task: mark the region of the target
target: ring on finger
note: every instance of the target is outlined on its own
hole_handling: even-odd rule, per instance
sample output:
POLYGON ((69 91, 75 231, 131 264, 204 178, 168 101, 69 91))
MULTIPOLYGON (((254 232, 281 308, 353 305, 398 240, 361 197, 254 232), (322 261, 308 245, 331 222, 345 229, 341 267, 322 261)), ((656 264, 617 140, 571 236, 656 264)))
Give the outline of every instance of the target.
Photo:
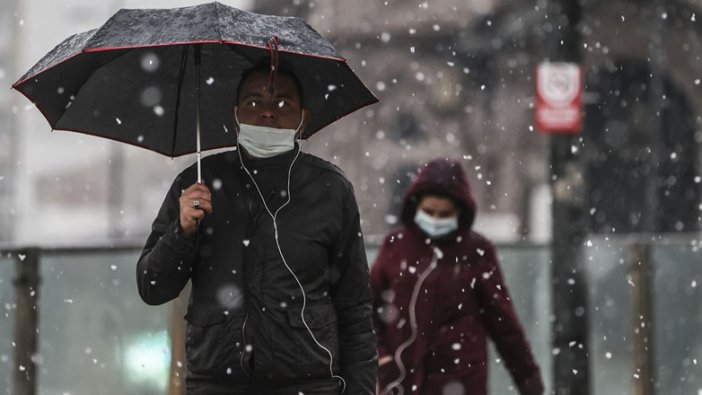
POLYGON ((195 201, 194 199, 192 206, 193 204, 193 208, 198 209, 200 208, 200 201, 196 199, 195 201))

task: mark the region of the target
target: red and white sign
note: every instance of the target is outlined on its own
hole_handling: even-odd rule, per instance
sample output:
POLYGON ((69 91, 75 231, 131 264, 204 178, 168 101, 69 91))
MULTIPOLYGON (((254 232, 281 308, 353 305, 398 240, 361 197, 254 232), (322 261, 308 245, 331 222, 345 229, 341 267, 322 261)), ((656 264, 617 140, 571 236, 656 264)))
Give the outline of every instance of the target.
POLYGON ((536 103, 535 122, 537 130, 547 133, 579 133, 582 128, 581 110, 582 98, 582 72, 580 66, 575 63, 543 63, 538 66, 536 77, 536 103))

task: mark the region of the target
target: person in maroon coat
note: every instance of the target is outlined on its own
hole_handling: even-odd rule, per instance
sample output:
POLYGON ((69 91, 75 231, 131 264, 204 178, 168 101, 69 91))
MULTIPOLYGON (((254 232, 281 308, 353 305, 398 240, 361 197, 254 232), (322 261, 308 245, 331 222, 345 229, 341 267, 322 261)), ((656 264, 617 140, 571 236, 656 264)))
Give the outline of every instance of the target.
POLYGON ((534 359, 513 306, 499 266, 495 248, 489 239, 471 230, 477 209, 460 162, 437 158, 421 167, 416 179, 406 192, 401 213, 401 226, 387 235, 371 270, 371 283, 374 300, 374 321, 379 353, 378 394, 422 394, 487 395, 488 362, 487 337, 491 338, 497 347, 520 393, 524 395, 543 394, 544 388, 539 368, 534 359))

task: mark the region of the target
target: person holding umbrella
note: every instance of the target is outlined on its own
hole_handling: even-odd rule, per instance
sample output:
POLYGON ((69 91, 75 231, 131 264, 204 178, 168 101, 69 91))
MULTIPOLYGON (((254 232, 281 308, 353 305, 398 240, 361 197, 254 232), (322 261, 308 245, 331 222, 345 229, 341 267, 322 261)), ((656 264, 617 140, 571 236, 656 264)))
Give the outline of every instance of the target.
POLYGON ((387 235, 371 270, 371 279, 374 301, 374 319, 379 353, 378 394, 456 394, 485 395, 487 391, 487 336, 494 341, 521 395, 540 395, 544 390, 540 373, 518 319, 502 276, 496 252, 492 243, 472 229, 476 206, 460 162, 440 157, 421 167, 416 178, 405 194, 401 214, 401 226, 387 235))
POLYGON ((204 158, 202 162, 203 181, 198 183, 195 165, 186 169, 175 179, 154 223, 137 267, 139 293, 146 303, 158 305, 177 297, 189 279, 192 283, 186 344, 188 359, 187 389, 189 394, 298 394, 373 393, 377 360, 370 314, 371 305, 368 272, 357 207, 352 186, 337 167, 302 151, 295 139, 304 128, 310 113, 304 106, 304 94, 294 73, 280 64, 272 73, 265 63, 243 73, 233 114, 238 131, 238 149, 204 158))
POLYGON ((39 108, 53 130, 67 130, 106 138, 145 148, 172 157, 197 152, 197 162, 176 177, 162 204, 137 265, 137 283, 140 296, 147 304, 162 304, 177 297, 188 281, 192 285, 186 321, 187 394, 372 394, 378 365, 372 326, 369 276, 356 201, 352 186, 338 167, 301 151, 296 139, 305 139, 336 120, 377 100, 332 45, 301 18, 258 14, 213 2, 194 6, 169 9, 121 9, 99 28, 70 36, 43 57, 13 85, 39 108), (225 147, 237 149, 201 159, 200 151, 225 147))

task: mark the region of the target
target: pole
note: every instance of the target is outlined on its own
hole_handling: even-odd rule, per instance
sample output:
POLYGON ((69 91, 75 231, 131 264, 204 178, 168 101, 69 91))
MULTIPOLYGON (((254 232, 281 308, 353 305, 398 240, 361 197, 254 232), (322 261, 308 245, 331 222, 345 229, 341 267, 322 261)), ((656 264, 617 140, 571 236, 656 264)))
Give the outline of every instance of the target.
POLYGON ((636 244, 630 247, 629 260, 629 272, 633 286, 630 288, 631 296, 632 322, 634 395, 655 395, 655 370, 653 350, 654 346, 653 309, 653 273, 651 258, 651 244, 636 244))
POLYGON ((15 258, 16 277, 13 281, 16 298, 16 310, 14 334, 14 341, 15 345, 14 354, 13 381, 13 394, 22 395, 36 395, 37 385, 36 379, 37 373, 37 367, 35 359, 37 352, 39 306, 39 286, 40 282, 39 267, 39 251, 35 249, 28 249, 17 254, 15 258))
MULTIPOLYGON (((19 121, 20 113, 17 109, 21 108, 19 101, 21 95, 6 90, 0 99, 0 125, 5 124, 7 128, 0 127, 0 140, 5 142, 0 149, 0 206, 4 209, 0 210, 0 241, 9 242, 15 239, 16 229, 16 220, 18 200, 16 196, 19 189, 17 175, 17 165, 19 157, 20 125, 19 121)), ((2 25, 0 32, 4 36, 0 40, 5 42, 5 48, 0 56, 0 68, 6 69, 4 82, 16 77, 22 53, 22 37, 23 33, 19 23, 22 7, 19 0, 9 0, 0 6, 0 18, 2 25)))
MULTIPOLYGON (((656 374, 654 352, 653 267, 651 256, 651 246, 637 243, 631 247, 629 273, 634 286, 631 290, 631 304, 632 324, 634 395, 655 395, 656 374)), ((663 44, 664 22, 659 16, 664 10, 664 3, 659 0, 654 0, 652 5, 654 10, 652 18, 655 22, 650 30, 650 38, 648 51, 651 65, 649 99, 655 115, 647 128, 650 153, 644 172, 647 172, 644 211, 642 221, 643 231, 649 234, 657 234, 661 223, 658 195, 661 183, 659 171, 661 163, 660 148, 663 144, 664 126, 663 114, 666 109, 664 73, 666 69, 666 52, 663 44)))
MULTIPOLYGON (((125 203, 124 199, 125 181, 125 156, 123 144, 109 141, 109 155, 107 175, 108 190, 107 201, 108 224, 107 235, 108 239, 115 240, 123 239, 126 233, 124 219, 124 207, 125 203)), ((109 8, 111 15, 123 7, 124 0, 111 0, 109 8)))
MULTIPOLYGON (((552 303, 553 315, 552 330, 554 395, 586 395, 590 393, 588 358, 589 344, 588 340, 587 291, 586 276, 584 270, 583 248, 587 231, 586 193, 584 171, 583 141, 580 134, 551 134, 551 177, 553 230, 551 271, 552 279, 552 303)), ((577 0, 549 0, 549 20, 551 25, 550 60, 580 63, 580 38, 577 26, 581 17, 581 6, 577 0)))
POLYGON ((124 172, 125 164, 122 143, 113 142, 109 142, 109 147, 108 176, 107 180, 108 184, 107 208, 108 214, 108 239, 117 240, 124 238, 125 234, 123 215, 124 201, 124 172))

